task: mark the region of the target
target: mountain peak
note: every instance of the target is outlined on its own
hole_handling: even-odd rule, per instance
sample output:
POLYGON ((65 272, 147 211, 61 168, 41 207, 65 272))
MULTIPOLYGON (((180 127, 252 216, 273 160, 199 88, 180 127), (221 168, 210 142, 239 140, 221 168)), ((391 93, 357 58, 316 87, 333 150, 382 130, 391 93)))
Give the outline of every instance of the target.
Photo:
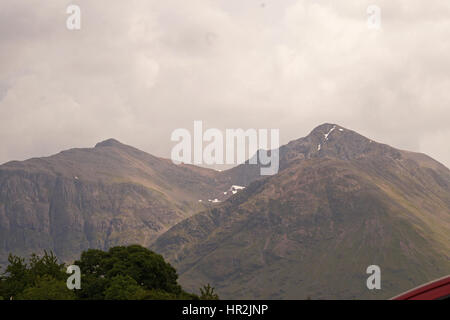
POLYGON ((95 147, 95 148, 102 147, 112 147, 117 146, 115 147, 122 146, 123 146, 123 144, 117 140, 112 138, 105 140, 96 144, 95 147))
POLYGON ((364 157, 370 154, 380 156, 387 157, 391 159, 397 159, 401 158, 401 153, 397 150, 387 145, 377 143, 366 137, 356 132, 333 123, 324 123, 313 129, 308 136, 289 142, 286 146, 282 147, 282 155, 283 159, 280 160, 280 166, 284 168, 283 162, 302 158, 318 158, 329 157, 344 160, 349 160, 364 157))
POLYGON ((333 123, 324 123, 322 124, 321 124, 314 128, 313 131, 324 129, 330 128, 334 126, 339 127, 341 127, 337 124, 333 123))
POLYGON ((346 129, 337 124, 329 123, 325 123, 318 126, 311 131, 311 134, 316 135, 316 134, 329 135, 332 131, 337 130, 341 131, 341 132, 346 129))

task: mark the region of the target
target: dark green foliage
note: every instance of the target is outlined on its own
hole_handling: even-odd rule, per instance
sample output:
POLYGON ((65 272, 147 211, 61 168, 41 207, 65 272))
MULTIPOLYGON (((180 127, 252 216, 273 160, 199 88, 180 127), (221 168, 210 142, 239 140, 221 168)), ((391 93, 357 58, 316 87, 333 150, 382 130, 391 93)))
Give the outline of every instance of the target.
POLYGON ((26 288, 24 291, 17 296, 17 300, 72 300, 76 298, 75 294, 70 290, 67 287, 65 282, 54 278, 47 275, 43 277, 38 279, 33 287, 26 288))
POLYGON ((13 255, 9 255, 8 260, 9 265, 6 269, 5 274, 8 274, 8 277, 2 277, 1 295, 7 297, 13 297, 24 290, 27 286, 27 284, 31 282, 30 275, 28 271, 27 266, 24 259, 13 255))
POLYGON ((211 287, 209 283, 202 288, 200 288, 200 294, 201 292, 200 299, 201 300, 219 300, 219 296, 214 292, 216 290, 212 287, 211 287))
POLYGON ((127 275, 117 275, 110 280, 104 294, 106 300, 141 300, 145 298, 146 292, 134 279, 127 275))
POLYGON ((170 264, 165 262, 162 256, 155 253, 139 245, 113 247, 107 252, 92 249, 82 253, 80 260, 73 263, 79 266, 82 271, 82 289, 76 292, 78 297, 83 299, 192 299, 197 297, 184 292, 177 282, 178 277, 176 271, 170 264))
MULTIPOLYGON (((165 300, 180 299, 187 300, 200 299, 197 295, 185 292, 177 282, 178 276, 175 269, 159 255, 139 245, 113 247, 107 252, 91 249, 82 253, 80 259, 74 263, 81 268, 81 289, 72 291, 67 288, 66 283, 68 276, 65 264, 60 264, 54 254, 45 252, 42 257, 32 254, 27 264, 24 258, 10 255, 8 260, 9 264, 0 279, 0 300, 6 299, 43 300, 66 300, 77 299, 100 300, 165 300)), ((209 285, 201 289, 202 299, 219 299, 209 285)))
POLYGON ((29 269, 30 275, 33 279, 37 279, 45 276, 54 278, 54 279, 65 282, 67 277, 66 271, 66 267, 64 263, 58 263, 58 259, 52 252, 48 253, 44 250, 44 256, 40 257, 32 253, 29 264, 29 269))
POLYGON ((0 296, 7 298, 18 299, 37 299, 41 296, 41 299, 69 299, 74 298, 73 293, 67 289, 65 282, 66 276, 64 264, 59 264, 53 253, 44 252, 44 256, 40 257, 34 254, 31 256, 27 264, 25 259, 14 255, 9 255, 8 260, 9 264, 4 272, 0 282, 0 296))

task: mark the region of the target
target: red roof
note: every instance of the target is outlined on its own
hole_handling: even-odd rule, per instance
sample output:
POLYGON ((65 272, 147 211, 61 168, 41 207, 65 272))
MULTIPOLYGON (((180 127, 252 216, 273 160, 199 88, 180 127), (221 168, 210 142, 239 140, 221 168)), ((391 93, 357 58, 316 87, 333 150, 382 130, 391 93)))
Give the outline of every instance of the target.
POLYGON ((448 298, 450 297, 450 275, 444 277, 425 284, 401 294, 392 298, 392 300, 438 300, 448 298))

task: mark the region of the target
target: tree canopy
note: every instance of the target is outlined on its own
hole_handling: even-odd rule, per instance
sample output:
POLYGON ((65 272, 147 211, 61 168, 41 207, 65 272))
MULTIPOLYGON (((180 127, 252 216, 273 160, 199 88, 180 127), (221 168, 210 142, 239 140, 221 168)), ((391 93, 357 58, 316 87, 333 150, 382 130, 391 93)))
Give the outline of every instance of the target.
POLYGON ((82 253, 79 260, 73 263, 81 269, 81 289, 69 290, 65 282, 69 276, 66 272, 66 265, 60 262, 52 252, 44 252, 43 256, 32 254, 28 261, 21 257, 10 254, 5 272, 0 277, 0 299, 55 300, 83 299, 90 300, 133 300, 156 299, 160 300, 175 299, 219 299, 213 288, 208 285, 200 289, 200 297, 183 290, 177 281, 178 277, 176 270, 159 255, 139 245, 113 247, 106 251, 90 249, 82 253))

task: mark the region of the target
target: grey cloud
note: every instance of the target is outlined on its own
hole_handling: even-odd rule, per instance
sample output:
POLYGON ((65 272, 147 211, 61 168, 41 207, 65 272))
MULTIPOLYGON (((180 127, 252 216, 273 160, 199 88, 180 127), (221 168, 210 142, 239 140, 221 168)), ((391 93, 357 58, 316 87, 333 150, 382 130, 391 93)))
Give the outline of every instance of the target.
POLYGON ((282 143, 303 136, 319 123, 334 122, 353 129, 376 140, 401 148, 424 152, 449 166, 450 117, 450 62, 448 58, 450 29, 450 5, 447 0, 434 1, 432 5, 420 0, 376 1, 382 10, 382 31, 373 31, 366 27, 366 8, 372 1, 292 0, 286 1, 241 1, 234 0, 152 1, 137 0, 119 2, 78 0, 82 12, 82 30, 70 32, 65 27, 67 1, 50 0, 39 2, 24 0, 3 0, 0 4, 0 133, 1 139, 0 162, 51 154, 70 147, 91 146, 103 139, 112 137, 157 155, 168 157, 172 146, 170 133, 181 126, 192 130, 193 120, 202 120, 206 126, 220 128, 280 128, 282 143))

